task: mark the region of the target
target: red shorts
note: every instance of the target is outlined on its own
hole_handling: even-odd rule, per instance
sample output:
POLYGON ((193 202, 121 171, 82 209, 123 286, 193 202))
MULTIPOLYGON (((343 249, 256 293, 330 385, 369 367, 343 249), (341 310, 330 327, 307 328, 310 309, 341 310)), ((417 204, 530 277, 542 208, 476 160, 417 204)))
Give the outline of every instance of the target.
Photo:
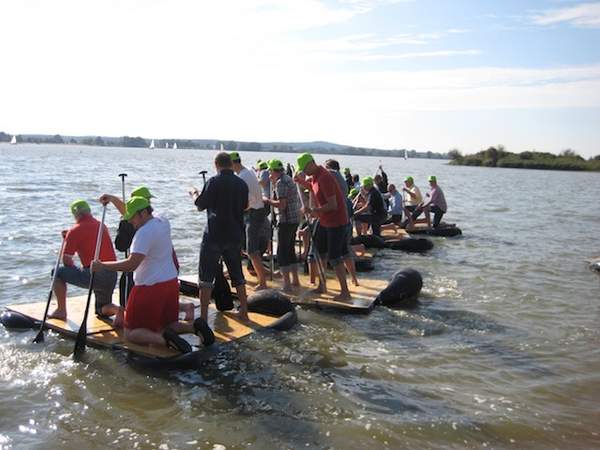
POLYGON ((144 328, 159 332, 163 330, 166 326, 174 322, 178 321, 179 313, 179 284, 177 278, 148 286, 134 286, 129 295, 125 313, 125 328, 130 329, 144 328))

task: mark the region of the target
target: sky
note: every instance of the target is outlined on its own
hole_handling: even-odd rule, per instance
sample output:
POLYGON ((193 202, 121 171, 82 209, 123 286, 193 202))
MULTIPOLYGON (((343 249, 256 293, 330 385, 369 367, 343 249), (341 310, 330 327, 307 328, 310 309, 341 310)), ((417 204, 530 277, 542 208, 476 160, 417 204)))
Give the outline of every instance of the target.
POLYGON ((600 154, 600 1, 543 0, 107 0, 1 0, 0 5, 0 130, 11 134, 32 133, 73 135, 138 136, 149 138, 193 138, 296 142, 320 140, 365 147, 443 152, 456 148, 467 154, 501 143, 509 151, 537 150, 558 153, 568 148, 586 157, 600 154))

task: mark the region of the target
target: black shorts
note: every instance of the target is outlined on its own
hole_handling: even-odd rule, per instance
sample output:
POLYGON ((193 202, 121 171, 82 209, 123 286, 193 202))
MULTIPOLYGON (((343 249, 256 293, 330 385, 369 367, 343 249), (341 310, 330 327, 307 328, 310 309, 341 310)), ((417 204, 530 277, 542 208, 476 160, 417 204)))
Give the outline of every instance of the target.
POLYGON ((327 255, 327 258, 333 267, 343 262, 343 258, 348 255, 347 231, 348 229, 347 225, 343 225, 338 227, 324 227, 319 224, 315 234, 316 247, 320 255, 327 255))

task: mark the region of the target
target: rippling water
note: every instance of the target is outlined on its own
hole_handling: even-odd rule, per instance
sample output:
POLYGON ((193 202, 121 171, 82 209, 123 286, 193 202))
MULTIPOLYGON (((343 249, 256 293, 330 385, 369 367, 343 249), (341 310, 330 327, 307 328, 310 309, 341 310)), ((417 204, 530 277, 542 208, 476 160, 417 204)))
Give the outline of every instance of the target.
MULTIPOLYGON (((425 276, 421 307, 409 312, 378 307, 368 317, 300 309, 298 326, 288 333, 263 333, 224 348, 197 371, 146 374, 127 366, 124 355, 88 348, 86 365, 71 362, 72 343, 49 333, 43 345, 30 344, 34 332, 10 333, 0 327, 0 448, 231 448, 600 448, 600 278, 586 269, 585 259, 599 254, 600 174, 459 167, 447 166, 444 161, 383 159, 391 180, 399 184, 405 175, 413 175, 423 191, 427 174, 436 174, 449 202, 447 221, 460 225, 463 238, 434 238, 436 248, 427 255, 412 255, 386 250, 376 260, 376 271, 368 275, 386 280, 397 268, 414 267, 425 276)), ((46 299, 50 281, 48 274, 60 245, 59 231, 70 226, 69 202, 79 197, 94 200, 104 191, 121 195, 120 172, 127 172, 127 190, 146 183, 158 197, 152 204, 171 219, 175 244, 184 272, 194 272, 204 217, 195 211, 186 192, 189 186, 202 184, 197 171, 212 168, 212 152, 49 146, 0 146, 0 305, 46 299)), ((340 162, 365 176, 380 163, 378 158, 341 156, 340 162)), ((113 231, 119 216, 112 208, 106 218, 113 231)), ((250 163, 265 154, 243 154, 250 163)), ((278 155, 292 162, 294 155, 278 155)))

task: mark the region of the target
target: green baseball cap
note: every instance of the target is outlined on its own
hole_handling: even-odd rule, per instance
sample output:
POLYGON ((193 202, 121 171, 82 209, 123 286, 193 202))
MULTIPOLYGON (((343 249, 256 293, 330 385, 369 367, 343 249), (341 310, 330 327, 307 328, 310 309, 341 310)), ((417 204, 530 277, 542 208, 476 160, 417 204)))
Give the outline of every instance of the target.
POLYGON ((302 171, 306 168, 307 164, 314 161, 314 160, 313 156, 309 153, 303 153, 297 158, 297 162, 298 170, 302 171))
POLYGON ((71 203, 70 208, 72 214, 74 215, 81 214, 90 213, 91 211, 89 204, 84 200, 80 199, 78 199, 71 203))
POLYGON ((432 175, 431 174, 428 178, 428 179, 429 182, 434 181, 432 182, 437 182, 437 180, 436 176, 432 175))
POLYGON ((358 195, 359 191, 357 188, 353 188, 349 191, 348 198, 353 199, 358 195))
POLYGON ((268 162, 268 169, 273 170, 280 171, 284 169, 283 163, 279 160, 277 159, 273 159, 268 162))
POLYGON ((414 181, 412 176, 406 176, 404 179, 405 182, 412 182, 414 181))
POLYGON ((267 169, 268 169, 268 163, 266 161, 262 161, 258 164, 258 168, 262 170, 267 169))
POLYGON ((373 177, 369 176, 363 178, 361 183, 363 187, 372 187, 374 183, 373 177))
POLYGON ((350 168, 344 168, 344 173, 349 173, 351 172, 350 168))
POLYGON ((150 206, 149 199, 142 197, 133 197, 126 203, 126 212, 122 219, 126 220, 130 220, 135 214, 144 209, 150 206))
POLYGON ((144 186, 140 186, 136 188, 131 192, 131 197, 141 197, 145 198, 149 200, 151 198, 156 198, 156 197, 152 195, 148 188, 144 186))
POLYGON ((238 152, 234 151, 235 152, 230 152, 229 155, 232 161, 239 161, 241 160, 240 156, 238 152))

